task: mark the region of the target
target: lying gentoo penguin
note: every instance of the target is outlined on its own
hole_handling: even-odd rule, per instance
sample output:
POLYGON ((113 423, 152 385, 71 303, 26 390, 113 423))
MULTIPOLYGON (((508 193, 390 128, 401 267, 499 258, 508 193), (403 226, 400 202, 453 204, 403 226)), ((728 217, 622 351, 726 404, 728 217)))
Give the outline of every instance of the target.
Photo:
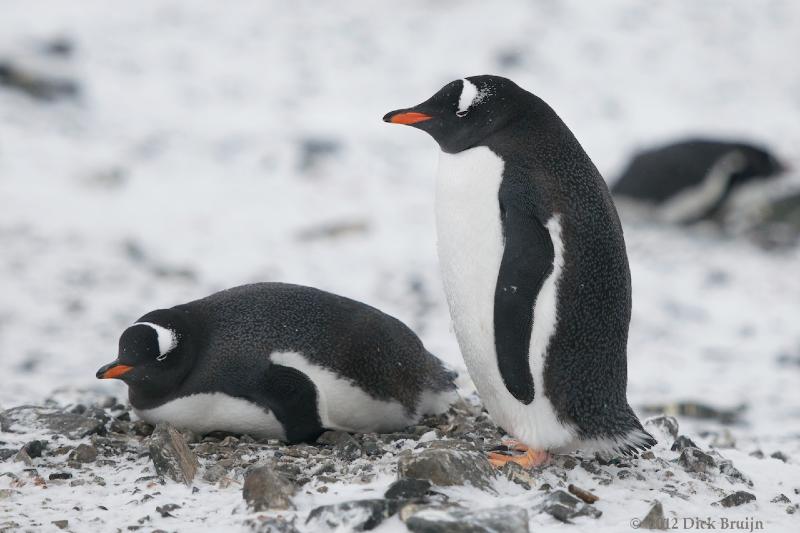
POLYGON ((200 433, 221 430, 295 442, 313 440, 327 428, 355 432, 391 432, 415 423, 422 415, 444 412, 456 397, 453 373, 425 349, 418 337, 406 325, 368 305, 312 288, 280 283, 258 283, 229 289, 195 301, 146 314, 124 331, 120 338, 118 359, 97 371, 98 379, 119 378, 129 386, 129 399, 138 416, 153 424, 163 421, 200 433))
POLYGON ((389 112, 384 121, 411 125, 430 134, 441 146, 436 194, 438 248, 445 289, 459 344, 469 371, 484 404, 494 421, 520 441, 524 456, 489 455, 495 466, 512 459, 528 468, 546 461, 548 450, 571 448, 626 454, 651 447, 656 441, 644 430, 626 400, 626 348, 631 306, 631 281, 622 231, 612 200, 602 177, 569 129, 546 103, 507 79, 495 76, 476 76, 450 82, 428 100, 412 108, 389 112))
POLYGON ((612 187, 612 192, 616 200, 624 199, 623 207, 641 206, 657 219, 674 223, 692 223, 713 217, 723 208, 734 190, 744 184, 773 177, 783 172, 784 168, 777 158, 764 149, 742 142, 730 142, 697 139, 684 141, 641 152, 635 155, 625 170, 612 187))

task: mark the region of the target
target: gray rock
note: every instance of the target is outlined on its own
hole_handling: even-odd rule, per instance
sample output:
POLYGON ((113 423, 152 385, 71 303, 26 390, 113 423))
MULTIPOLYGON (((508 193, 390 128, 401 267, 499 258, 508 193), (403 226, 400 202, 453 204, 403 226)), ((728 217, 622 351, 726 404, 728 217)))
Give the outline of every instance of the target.
POLYGON ((9 448, 3 448, 1 449, 0 450, 0 461, 5 461, 12 457, 16 454, 18 450, 13 449, 9 448))
POLYGON ((591 474, 597 474, 595 475, 601 474, 602 470, 597 462, 588 460, 584 460, 580 462, 580 465, 583 469, 591 474))
POLYGON ((72 459, 76 460, 82 463, 89 463, 94 462, 97 458, 98 454, 97 449, 93 446, 85 444, 81 444, 72 452, 72 459))
POLYGON ((0 431, 15 433, 26 433, 44 430, 51 433, 63 435, 69 439, 77 440, 96 433, 100 433, 104 430, 102 422, 96 419, 56 408, 25 405, 6 410, 0 413, 0 431))
POLYGON ((424 443, 425 447, 435 449, 443 449, 463 451, 479 451, 479 448, 475 446, 472 442, 454 439, 447 440, 436 440, 424 443))
POLYGON ((62 530, 67 528, 69 524, 68 520, 64 519, 62 520, 56 520, 51 522, 53 525, 59 529, 63 529, 62 530))
POLYGON ((48 101, 64 98, 77 98, 80 94, 80 86, 75 80, 51 75, 41 70, 36 70, 26 66, 22 66, 3 60, 0 63, 0 85, 19 91, 31 97, 39 100, 48 101))
POLYGON ((424 498, 431 487, 430 481, 417 479, 407 478, 409 479, 401 479, 396 481, 391 484, 385 493, 384 497, 388 499, 398 499, 405 500, 420 499, 424 498))
POLYGON ((540 512, 544 512, 549 514, 562 522, 569 523, 572 518, 587 516, 593 518, 597 518, 601 516, 602 512, 591 505, 585 503, 578 498, 562 490, 557 490, 549 493, 545 496, 541 504, 536 507, 540 512))
POLYGON ((170 512, 180 509, 180 505, 172 503, 168 503, 161 506, 157 506, 156 511, 164 518, 171 517, 175 517, 170 512))
POLYGON ((733 482, 740 482, 752 487, 754 483, 749 479, 743 473, 733 466, 732 461, 726 459, 718 460, 718 467, 720 472, 733 482))
POLYGON ((351 461, 360 458, 362 454, 362 449, 358 442, 349 433, 342 431, 325 431, 317 440, 318 443, 333 446, 336 456, 346 461, 351 461))
POLYGON ((686 471, 699 473, 702 472, 707 472, 716 466, 714 459, 709 455, 694 447, 686 447, 681 453, 678 462, 686 471))
POLYGON ((744 491, 737 491, 727 496, 718 502, 716 502, 724 507, 733 507, 742 505, 756 500, 756 496, 751 493, 744 491))
POLYGON ((368 440, 362 443, 362 449, 365 455, 369 457, 379 456, 383 454, 383 450, 376 441, 368 440))
POLYGON ((63 58, 70 57, 75 51, 75 43, 70 38, 63 35, 59 35, 42 43, 42 51, 46 54, 63 58))
POLYGON ((685 449, 690 447, 695 448, 699 447, 689 438, 683 435, 680 436, 678 436, 672 445, 671 450, 674 451, 681 451, 685 449))
POLYGON ((284 510, 294 508, 291 499, 295 491, 294 485, 287 479, 272 468, 265 466, 250 469, 246 475, 243 490, 243 497, 249 506, 255 511, 278 510, 284 510))
POLYGON ((341 143, 337 140, 332 138, 308 137, 299 140, 299 155, 298 166, 300 171, 304 173, 308 173, 316 169, 325 160, 338 154, 342 148, 341 143))
POLYGON ((22 462, 28 466, 32 466, 32 461, 30 457, 24 447, 18 451, 14 457, 14 462, 22 462))
POLYGON ((290 520, 282 516, 274 516, 260 515, 255 518, 246 520, 242 523, 253 533, 299 533, 295 525, 295 517, 290 520))
POLYGON ((787 463, 789 459, 787 455, 780 451, 776 451, 769 456, 772 458, 777 459, 785 463, 787 463))
POLYGON ((203 475, 203 480, 212 483, 216 483, 226 475, 229 470, 220 464, 214 464, 206 469, 203 475))
POLYGON ((556 456, 558 460, 562 467, 566 470, 572 470, 577 467, 579 461, 575 458, 570 456, 556 456))
POLYGON ((679 427, 677 419, 675 417, 666 415, 655 416, 644 421, 644 425, 646 429, 649 429, 656 433, 660 433, 668 442, 677 438, 679 427))
POLYGON ((315 508, 309 515, 306 524, 311 524, 314 531, 334 530, 359 531, 372 530, 384 520, 397 512, 399 505, 397 501, 378 499, 368 499, 323 506, 315 508))
POLYGON ((791 503, 791 501, 786 495, 781 493, 775 497, 771 500, 770 499, 771 503, 783 503, 781 504, 791 503))
POLYGON ((87 408, 83 415, 84 416, 98 420, 102 424, 104 425, 111 421, 111 416, 107 413, 105 409, 96 407, 87 408))
POLYGON ((339 442, 345 435, 349 435, 347 432, 334 430, 330 430, 328 431, 324 431, 317 439, 316 443, 323 445, 332 446, 339 442))
POLYGON ((41 457, 44 450, 47 446, 47 442, 40 440, 34 440, 27 443, 24 448, 30 458, 37 458, 41 457))
POLYGON ((347 438, 336 444, 334 448, 336 456, 341 459, 347 461, 352 461, 362 457, 362 451, 361 447, 355 439, 351 436, 347 434, 347 438))
POLYGON ((535 480, 531 472, 515 462, 506 462, 499 471, 509 480, 521 486, 526 490, 530 490, 535 484, 535 480))
POLYGON ((154 429, 154 427, 148 423, 142 420, 138 420, 133 422, 131 428, 136 436, 141 436, 146 437, 151 435, 154 429))
POLYGON ((298 241, 313 241, 327 239, 332 239, 352 235, 365 233, 369 231, 369 225, 367 221, 361 220, 341 220, 313 226, 305 229, 297 234, 298 241))
POLYGON ((194 454, 189 448, 183 436, 173 427, 165 423, 159 423, 147 441, 148 450, 156 471, 160 475, 165 476, 177 482, 181 482, 190 485, 196 474, 199 464, 194 454))
POLYGON ((528 524, 528 514, 525 509, 515 506, 507 506, 498 508, 479 510, 426 508, 414 513, 406 521, 406 525, 411 532, 418 533, 525 533, 529 531, 528 524))
POLYGON ((639 523, 638 529, 665 530, 667 529, 667 521, 665 518, 662 505, 659 501, 655 501, 651 508, 645 516, 639 523))
POLYGON ((483 490, 491 490, 491 482, 497 476, 496 472, 484 455, 478 452, 461 451, 448 449, 437 449, 429 448, 415 455, 401 457, 398 462, 398 478, 403 479, 410 478, 427 480, 436 485, 446 486, 470 484, 483 490))

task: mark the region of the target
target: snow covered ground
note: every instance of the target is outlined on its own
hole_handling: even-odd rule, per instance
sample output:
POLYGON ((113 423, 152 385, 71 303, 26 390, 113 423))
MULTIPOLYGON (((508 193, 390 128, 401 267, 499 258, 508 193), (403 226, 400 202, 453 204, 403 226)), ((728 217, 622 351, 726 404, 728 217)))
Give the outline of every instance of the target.
MULTIPOLYGON (((118 4, 89 0, 80 3, 0 1, 0 58, 74 78, 81 86, 80 98, 45 103, 0 86, 0 360, 3 370, 0 407, 42 402, 56 393, 66 401, 107 394, 125 397, 122 384, 95 381, 94 370, 114 356, 118 333, 142 314, 245 282, 275 280, 307 284, 362 300, 400 318, 418 332, 430 350, 463 371, 442 292, 435 252, 432 184, 438 150, 426 135, 380 122, 386 111, 420 102, 453 78, 486 73, 504 74, 548 101, 569 125, 607 179, 612 179, 634 149, 689 134, 744 137, 765 143, 796 168, 800 167, 800 70, 793 66, 793 51, 800 49, 800 4, 791 1, 555 2, 412 1, 380 5, 369 1, 237 3, 154 1, 118 4), (46 56, 39 51, 48 40, 61 35, 75 44, 71 57, 46 56)), ((781 532, 797 519, 769 501, 778 490, 797 502, 800 485, 800 253, 768 254, 745 242, 724 241, 708 229, 684 230, 646 226, 625 228, 634 284, 634 312, 629 347, 629 400, 636 409, 690 400, 722 408, 746 405, 741 424, 728 427, 737 445, 730 458, 754 480, 758 502, 743 510, 781 532), (747 456, 756 449, 789 455, 789 464, 747 456)), ((625 498, 648 499, 646 483, 612 496, 600 521, 578 522, 574 529, 626 530, 629 520, 646 512, 646 504, 625 506, 625 498)), ((665 508, 679 516, 721 516, 700 496, 697 502, 664 501, 665 508)), ((707 445, 715 423, 680 417, 682 431, 707 445)), ((213 493, 226 517, 241 499, 238 489, 213 493)), ((50 494, 66 508, 80 491, 50 494)), ((535 517, 536 528, 558 527, 553 518, 535 517)), ((204 503, 196 498, 198 521, 204 503)), ((395 518, 383 527, 402 527, 395 518)))

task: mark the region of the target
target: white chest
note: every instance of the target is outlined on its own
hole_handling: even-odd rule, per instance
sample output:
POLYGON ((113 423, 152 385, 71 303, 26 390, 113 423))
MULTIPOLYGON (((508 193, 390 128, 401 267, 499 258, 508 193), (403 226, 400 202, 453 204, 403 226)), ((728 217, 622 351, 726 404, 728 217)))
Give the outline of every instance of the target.
POLYGON ((546 224, 554 245, 555 258, 553 272, 544 282, 536 301, 529 355, 529 364, 535 387, 535 400, 529 405, 522 404, 508 392, 504 384, 498 367, 494 333, 494 296, 504 248, 498 196, 504 168, 503 160, 486 147, 477 147, 454 155, 441 153, 436 194, 436 210, 439 257, 445 289, 457 338, 468 369, 484 404, 495 421, 520 440, 536 448, 551 448, 564 445, 573 439, 573 430, 558 422, 551 403, 544 395, 543 370, 547 347, 556 325, 557 284, 563 265, 563 247, 561 241, 559 216, 555 216, 546 224))
POLYGON ((436 212, 439 259, 446 293, 455 329, 464 357, 473 379, 482 396, 491 395, 491 390, 496 384, 484 373, 473 370, 488 364, 496 367, 493 316, 494 294, 503 251, 503 241, 498 196, 504 165, 502 160, 486 147, 477 147, 454 155, 444 153, 440 155, 436 194, 436 212))

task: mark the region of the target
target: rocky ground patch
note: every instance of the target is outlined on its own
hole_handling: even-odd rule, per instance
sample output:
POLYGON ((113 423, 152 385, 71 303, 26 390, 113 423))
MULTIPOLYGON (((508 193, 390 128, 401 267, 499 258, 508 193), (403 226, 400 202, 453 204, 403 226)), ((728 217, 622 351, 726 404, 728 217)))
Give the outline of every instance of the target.
POLYGON ((599 529, 636 525, 660 529, 668 520, 694 516, 753 516, 776 521, 792 519, 800 502, 797 466, 783 452, 745 454, 738 450, 698 446, 719 437, 682 436, 677 419, 662 415, 649 419, 646 425, 660 440, 659 446, 637 458, 606 459, 568 455, 555 456, 549 465, 529 472, 512 463, 499 470, 492 469, 483 454, 501 448, 502 433, 477 406, 462 402, 445 415, 430 417, 400 433, 351 435, 343 432, 326 432, 316 442, 288 446, 273 440, 257 440, 248 436, 214 433, 203 436, 133 420, 126 406, 109 397, 92 405, 19 406, 0 412, 0 505, 3 509, 0 531, 37 528, 143 530, 182 530, 184 525, 237 526, 256 531, 341 531, 388 530, 426 532, 474 531, 525 532, 543 524, 592 523, 599 529), (782 491, 760 480, 759 469, 785 471, 782 491))

